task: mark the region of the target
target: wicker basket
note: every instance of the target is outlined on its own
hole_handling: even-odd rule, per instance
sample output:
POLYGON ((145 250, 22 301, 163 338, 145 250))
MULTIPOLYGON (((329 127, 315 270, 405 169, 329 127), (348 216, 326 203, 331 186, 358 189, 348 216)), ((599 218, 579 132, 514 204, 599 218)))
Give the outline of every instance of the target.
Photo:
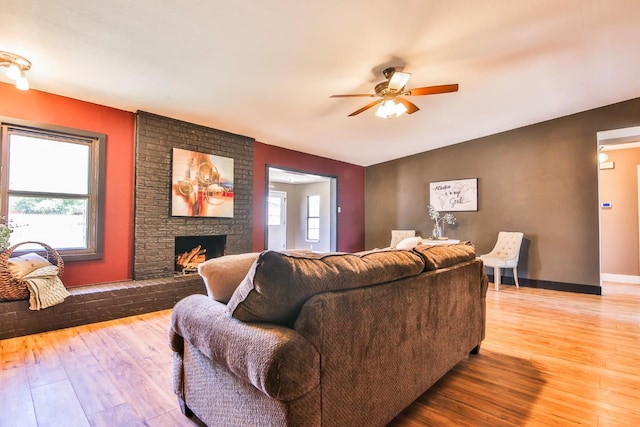
POLYGON ((30 295, 28 289, 26 282, 15 278, 11 273, 9 269, 8 261, 15 249, 22 245, 29 244, 36 244, 41 246, 45 249, 47 260, 53 265, 58 266, 58 276, 62 278, 64 267, 64 263, 59 253, 51 247, 43 243, 34 241, 28 241, 19 243, 10 247, 6 250, 0 253, 0 298, 10 300, 17 300, 28 299, 30 295))

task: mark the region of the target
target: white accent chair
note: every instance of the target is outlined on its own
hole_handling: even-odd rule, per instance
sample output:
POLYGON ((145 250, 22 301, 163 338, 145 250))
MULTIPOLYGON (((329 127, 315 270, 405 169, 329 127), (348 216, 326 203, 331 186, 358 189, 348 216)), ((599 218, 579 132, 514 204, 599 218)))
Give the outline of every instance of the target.
POLYGON ((499 232, 497 241, 493 249, 488 254, 480 255, 480 257, 483 261, 485 266, 494 268, 494 280, 495 290, 498 291, 501 281, 501 268, 512 268, 516 288, 519 288, 517 269, 519 258, 520 249, 523 237, 523 232, 504 232, 499 232))
POLYGON ((415 237, 415 230, 392 230, 391 233, 391 241, 389 246, 394 249, 398 243, 399 243, 406 238, 413 237, 415 237))

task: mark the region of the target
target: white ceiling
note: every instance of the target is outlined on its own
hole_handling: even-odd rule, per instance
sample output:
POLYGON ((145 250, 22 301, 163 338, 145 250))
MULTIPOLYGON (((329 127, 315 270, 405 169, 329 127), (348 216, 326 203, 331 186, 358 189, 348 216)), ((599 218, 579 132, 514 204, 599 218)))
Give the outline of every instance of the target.
POLYGON ((640 96, 640 0, 339 0, 310 1, 292 0, 135 0, 0 0, 0 49, 25 56, 34 64, 27 77, 35 89, 131 111, 141 110, 256 138, 261 142, 366 166, 640 96), (370 98, 334 99, 331 94, 373 92, 374 85, 384 79, 380 71, 391 64, 413 74, 407 88, 455 83, 461 85, 457 93, 410 97, 421 111, 388 120, 377 118, 373 108, 353 118, 347 115, 369 102, 370 98))

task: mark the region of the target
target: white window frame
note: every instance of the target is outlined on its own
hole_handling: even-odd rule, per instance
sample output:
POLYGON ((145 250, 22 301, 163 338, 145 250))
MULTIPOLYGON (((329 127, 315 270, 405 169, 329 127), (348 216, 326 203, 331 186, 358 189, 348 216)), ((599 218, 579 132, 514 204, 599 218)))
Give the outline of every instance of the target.
MULTIPOLYGON (((73 261, 103 259, 104 225, 105 171, 106 143, 106 134, 45 124, 10 118, 0 117, 1 133, 0 139, 1 165, 2 171, 0 175, 0 216, 7 217, 9 196, 9 139, 11 134, 28 135, 70 143, 76 143, 88 145, 90 153, 90 160, 88 176, 88 195, 83 197, 88 199, 87 232, 87 248, 57 248, 52 245, 65 261, 73 261)), ((61 193, 41 193, 24 191, 10 193, 21 195, 35 195, 43 197, 76 197, 78 196, 61 193)), ((20 248, 16 248, 15 254, 20 255, 20 248)))
POLYGON ((321 200, 320 195, 308 195, 306 199, 306 209, 307 213, 306 224, 306 241, 312 242, 316 242, 320 240, 320 204, 321 200), (310 203, 311 198, 317 198, 318 201, 317 206, 318 211, 316 216, 311 214, 310 203), (318 238, 310 238, 310 230, 317 230, 318 238), (318 227, 310 227, 311 219, 317 219, 318 227))

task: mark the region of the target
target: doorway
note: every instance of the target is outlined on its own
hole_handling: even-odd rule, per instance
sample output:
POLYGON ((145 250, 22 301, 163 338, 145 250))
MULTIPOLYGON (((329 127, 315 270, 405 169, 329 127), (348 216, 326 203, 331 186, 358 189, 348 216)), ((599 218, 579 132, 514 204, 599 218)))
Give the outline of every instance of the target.
POLYGON ((267 248, 271 250, 298 249, 306 249, 319 252, 333 252, 337 250, 337 178, 333 176, 328 176, 271 166, 267 166, 267 223, 265 240, 267 248))
POLYGON ((640 284, 640 169, 640 126, 597 132, 598 166, 598 181, 600 265, 600 286, 603 281, 640 284))

